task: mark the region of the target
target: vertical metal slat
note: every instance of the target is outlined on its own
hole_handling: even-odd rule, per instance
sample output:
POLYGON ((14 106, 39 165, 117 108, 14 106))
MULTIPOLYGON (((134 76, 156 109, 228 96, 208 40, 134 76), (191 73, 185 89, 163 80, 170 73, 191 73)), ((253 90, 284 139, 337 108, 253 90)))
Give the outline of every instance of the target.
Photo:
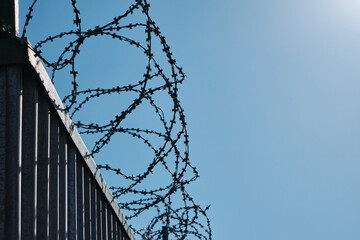
POLYGON ((61 127, 60 129, 60 133, 59 156, 59 239, 67 239, 67 166, 67 140, 63 129, 61 127))
POLYGON ((123 239, 122 235, 123 237, 123 229, 121 224, 119 220, 118 223, 118 240, 122 240, 123 239))
POLYGON ((101 194, 97 187, 95 191, 96 193, 96 197, 97 201, 96 206, 97 204, 97 217, 96 215, 97 221, 97 238, 98 240, 102 240, 102 235, 101 231, 102 227, 102 211, 101 194))
POLYGON ((107 220, 107 203, 105 199, 104 198, 103 196, 102 201, 102 235, 104 240, 108 240, 107 222, 108 218, 107 220))
POLYGON ((49 240, 59 240, 59 180, 58 182, 59 174, 59 123, 57 118, 54 112, 51 112, 50 127, 50 185, 49 192, 50 196, 49 203, 49 240))
POLYGON ((35 238, 36 234, 36 200, 37 184, 36 180, 37 172, 37 153, 38 131, 38 94, 37 87, 31 79, 25 79, 23 83, 23 94, 22 135, 22 180, 21 184, 22 188, 21 203, 21 238, 24 240, 31 240, 35 238))
POLYGON ((91 233, 90 214, 90 190, 89 186, 90 182, 89 170, 85 168, 84 171, 84 196, 85 214, 85 239, 87 240, 91 240, 91 233))
POLYGON ((5 184, 6 180, 5 175, 6 177, 6 67, 0 65, 0 235, 0 239, 3 240, 5 237, 5 217, 6 201, 5 203, 6 195, 6 189, 5 184))
POLYGON ((96 231, 97 229, 97 222, 96 224, 97 216, 96 218, 97 212, 96 195, 96 183, 92 178, 90 182, 91 194, 91 231, 92 240, 96 240, 97 239, 97 235, 96 231))
POLYGON ((113 210, 111 211, 112 213, 112 230, 113 240, 114 240, 118 239, 116 238, 117 234, 116 229, 116 217, 113 210))
POLYGON ((38 122, 39 125, 38 130, 38 153, 37 176, 37 217, 36 215, 37 223, 37 239, 48 239, 48 228, 49 196, 49 176, 50 138, 50 111, 48 101, 39 95, 39 109, 38 113, 39 117, 38 122))
POLYGON ((77 186, 76 183, 76 157, 77 153, 75 148, 69 144, 68 151, 68 235, 69 233, 68 238, 70 240, 76 240, 77 230, 77 221, 76 200, 77 202, 76 191, 77 186))
POLYGON ((19 240, 21 236, 21 201, 20 203, 21 195, 21 152, 22 112, 22 69, 21 65, 17 66, 15 65, 9 66, 6 67, 6 137, 5 141, 6 147, 6 191, 5 230, 5 239, 19 240))
POLYGON ((84 238, 84 226, 85 228, 84 219, 84 169, 83 165, 82 160, 77 160, 77 220, 78 236, 78 240, 83 240, 84 238))
POLYGON ((113 226, 112 221, 112 209, 111 209, 109 204, 106 205, 108 205, 107 209, 108 225, 107 223, 108 230, 107 228, 108 234, 108 238, 109 240, 113 240, 112 227, 113 226))

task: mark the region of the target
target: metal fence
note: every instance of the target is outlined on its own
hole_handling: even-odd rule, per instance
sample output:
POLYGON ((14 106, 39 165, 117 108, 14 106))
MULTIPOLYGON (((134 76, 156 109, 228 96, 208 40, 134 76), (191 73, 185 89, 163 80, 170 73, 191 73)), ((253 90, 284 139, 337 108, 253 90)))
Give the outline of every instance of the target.
POLYGON ((68 115, 59 109, 63 107, 62 103, 42 64, 32 51, 23 46, 24 57, 22 62, 16 61, 10 64, 0 63, 0 239, 65 239, 134 240, 135 238, 104 180, 98 170, 95 163, 68 115))

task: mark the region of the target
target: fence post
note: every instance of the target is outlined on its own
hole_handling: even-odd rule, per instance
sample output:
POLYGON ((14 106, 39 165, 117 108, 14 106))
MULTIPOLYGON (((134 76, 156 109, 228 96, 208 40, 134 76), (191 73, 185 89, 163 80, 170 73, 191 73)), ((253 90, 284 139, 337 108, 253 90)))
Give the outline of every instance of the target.
POLYGON ((6 140, 5 142, 6 136, 6 80, 6 68, 0 66, 0 239, 3 240, 3 236, 5 235, 5 217, 6 201, 5 203, 6 195, 6 186, 5 182, 6 170, 6 140))
POLYGON ((0 83, 1 88, 0 93, 1 104, 0 113, 1 128, 0 145, 0 197, 0 235, 1 239, 21 239, 21 152, 22 104, 22 86, 24 55, 25 49, 21 41, 15 40, 19 33, 18 14, 18 0, 2 0, 0 3, 0 83))
POLYGON ((163 226, 162 229, 163 240, 168 240, 168 228, 165 226, 163 226))
POLYGON ((18 0, 1 0, 0 3, 0 64, 15 64, 24 62, 25 50, 21 41, 13 40, 19 36, 19 17, 18 0))
POLYGON ((0 21, 11 27, 12 31, 12 33, 16 36, 18 36, 19 32, 19 17, 18 0, 2 0, 0 3, 0 21))

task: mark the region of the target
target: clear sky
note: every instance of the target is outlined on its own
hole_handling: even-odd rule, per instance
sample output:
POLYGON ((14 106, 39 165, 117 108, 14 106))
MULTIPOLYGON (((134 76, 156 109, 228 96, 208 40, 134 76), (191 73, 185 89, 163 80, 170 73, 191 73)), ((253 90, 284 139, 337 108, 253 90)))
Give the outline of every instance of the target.
MULTIPOLYGON (((360 240, 360 16, 360 0, 354 0, 194 0, 152 0, 151 14, 166 37, 176 58, 188 76, 180 91, 180 99, 186 112, 190 137, 190 157, 200 172, 201 177, 190 189, 197 201, 204 205, 211 204, 209 215, 212 222, 214 239, 271 240, 360 240)), ((100 2, 79 0, 79 6, 89 11, 89 21, 94 18, 111 18, 124 8, 121 1, 109 0, 100 2)), ((34 11, 43 22, 29 28, 29 37, 43 34, 43 26, 61 21, 62 8, 53 8, 57 1, 52 0, 42 4, 43 8, 34 11), (48 11, 44 8, 51 6, 53 10, 48 11)), ((99 51, 111 64, 119 60, 103 51, 99 51)), ((108 150, 102 157, 111 158, 115 153, 108 150)), ((94 64, 89 60, 84 59, 87 65, 94 64)), ((125 162, 131 165, 136 166, 135 162, 125 162)), ((23 5, 20 13, 24 14, 23 5)))

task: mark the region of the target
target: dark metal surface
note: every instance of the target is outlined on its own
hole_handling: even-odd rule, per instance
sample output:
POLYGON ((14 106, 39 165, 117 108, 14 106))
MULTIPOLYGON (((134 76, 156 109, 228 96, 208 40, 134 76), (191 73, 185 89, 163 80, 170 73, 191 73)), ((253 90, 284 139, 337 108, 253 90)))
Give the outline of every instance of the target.
POLYGON ((60 130, 60 135, 59 156, 59 239, 66 239, 67 227, 67 179, 66 169, 67 163, 67 153, 66 151, 67 147, 67 143, 65 134, 61 131, 60 130))
POLYGON ((84 169, 83 164, 81 161, 77 161, 77 167, 76 165, 77 171, 77 223, 78 235, 78 239, 84 239, 85 226, 84 221, 84 169))
POLYGON ((39 117, 38 128, 38 152, 37 175, 37 239, 46 239, 48 238, 49 198, 49 182, 50 142, 50 113, 49 104, 47 100, 44 96, 39 96, 39 109, 38 113, 39 117))
POLYGON ((5 185, 6 177, 6 141, 5 143, 6 135, 6 67, 0 65, 0 239, 3 240, 5 233, 5 215, 6 201, 5 203, 6 195, 6 183, 5 185))
POLYGON ((18 5, 18 0, 1 0, 0 3, 0 24, 5 25, 13 35, 19 34, 18 33, 18 25, 17 21, 18 5))
POLYGON ((58 226, 59 220, 59 120, 55 117, 54 112, 51 112, 50 127, 50 185, 49 192, 50 196, 49 201, 49 240, 59 240, 59 224, 58 226))
POLYGON ((6 136, 5 140, 6 146, 6 209, 5 218, 6 216, 5 225, 5 239, 10 239, 15 240, 20 239, 21 234, 20 225, 20 221, 21 207, 20 203, 21 195, 21 147, 22 126, 21 122, 22 116, 22 95, 20 94, 22 91, 22 67, 17 65, 12 65, 6 67, 6 124, 6 136))
POLYGON ((0 64, 11 64, 24 63, 25 50, 26 42, 18 38, 18 0, 1 0, 0 3, 0 64))
POLYGON ((96 188, 95 183, 91 178, 90 185, 90 204, 91 222, 91 233, 92 239, 95 239, 97 235, 97 228, 96 219, 97 221, 96 214, 97 210, 96 199, 96 188))
POLYGON ((27 240, 35 239, 36 233, 35 229, 36 205, 36 200, 37 184, 36 180, 37 174, 37 162, 38 124, 38 94, 37 87, 32 80, 25 77, 23 83, 23 95, 22 134, 22 172, 21 185, 22 193, 21 197, 22 201, 21 208, 21 229, 22 239, 27 240))
POLYGON ((23 42, 18 39, 12 39, 0 33, 0 65, 3 64, 13 64, 24 63, 24 59, 26 48, 23 42))
POLYGON ((75 148, 69 144, 68 153, 68 186, 69 184, 68 191, 68 234, 69 232, 68 239, 71 240, 76 240, 77 226, 77 206, 76 202, 77 198, 76 187, 76 161, 77 161, 76 157, 77 153, 75 148))

